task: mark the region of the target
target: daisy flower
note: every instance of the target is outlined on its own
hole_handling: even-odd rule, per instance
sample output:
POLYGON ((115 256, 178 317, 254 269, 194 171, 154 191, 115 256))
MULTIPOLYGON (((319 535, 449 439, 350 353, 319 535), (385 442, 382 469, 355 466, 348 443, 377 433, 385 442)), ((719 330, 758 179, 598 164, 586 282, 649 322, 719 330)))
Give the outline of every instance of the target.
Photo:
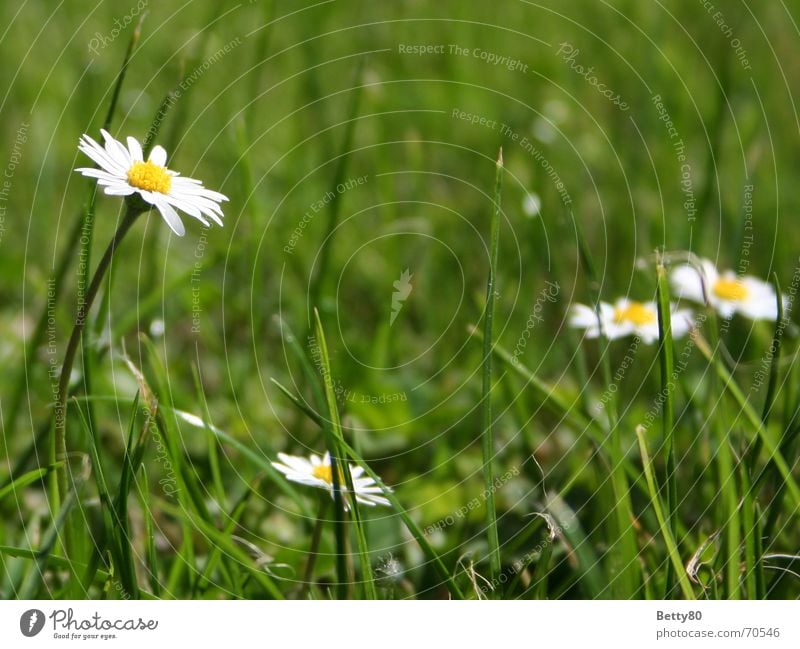
POLYGON ((540 214, 541 208, 541 198, 535 192, 527 192, 523 200, 523 213, 530 218, 533 218, 540 214))
MULTIPOLYGON (((612 305, 601 301, 599 307, 599 317, 593 308, 582 304, 576 304, 571 307, 569 325, 575 328, 584 329, 587 337, 596 338, 602 334, 610 340, 632 335, 636 335, 644 342, 649 344, 658 340, 659 334, 657 305, 653 302, 640 302, 621 297, 612 305)), ((671 305, 671 324, 673 338, 681 338, 692 328, 692 312, 687 309, 678 309, 671 305)))
MULTIPOLYGON (((333 477, 329 452, 321 458, 313 453, 308 459, 278 452, 278 457, 281 462, 272 462, 273 467, 285 475, 287 479, 302 484, 328 490, 333 497, 333 477)), ((363 477, 364 468, 351 464, 349 468, 353 484, 356 500, 361 504, 369 506, 382 505, 390 505, 389 501, 384 497, 380 495, 383 491, 371 477, 363 477)), ((343 474, 340 480, 342 493, 348 493, 343 474)))
POLYGON ((776 291, 772 285, 752 276, 737 276, 731 269, 720 273, 710 260, 702 259, 699 268, 686 264, 675 268, 671 275, 671 283, 677 296, 712 306, 724 318, 729 320, 736 312, 754 320, 762 319, 775 320, 778 315, 776 291))
POLYGON ((85 133, 79 141, 79 149, 101 168, 79 168, 75 170, 85 176, 95 178, 107 195, 126 196, 137 194, 148 204, 157 208, 172 231, 179 236, 184 236, 185 230, 176 208, 201 221, 206 227, 210 225, 207 218, 222 226, 223 213, 219 204, 229 199, 222 194, 205 188, 199 180, 183 177, 178 173, 166 167, 167 153, 163 147, 156 145, 145 162, 141 144, 133 137, 127 137, 127 147, 115 139, 107 131, 100 129, 106 145, 102 146, 85 133))

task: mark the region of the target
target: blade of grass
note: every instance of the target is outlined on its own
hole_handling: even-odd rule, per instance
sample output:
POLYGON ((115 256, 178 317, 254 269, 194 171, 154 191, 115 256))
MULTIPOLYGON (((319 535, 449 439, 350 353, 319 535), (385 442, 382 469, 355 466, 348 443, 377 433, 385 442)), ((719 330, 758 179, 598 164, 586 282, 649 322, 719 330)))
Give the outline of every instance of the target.
POLYGON ((36 482, 47 476, 50 472, 55 470, 56 466, 48 466, 31 471, 15 479, 0 489, 0 502, 9 494, 14 494, 16 500, 17 491, 23 489, 27 486, 36 482))
MULTIPOLYGON (((611 462, 611 485, 614 519, 616 527, 614 545, 610 554, 614 576, 612 583, 615 597, 619 599, 629 599, 635 597, 641 583, 641 570, 638 558, 638 548, 633 524, 634 518, 629 483, 624 469, 626 460, 619 428, 616 398, 616 392, 608 390, 609 397, 605 406, 608 419, 608 443, 604 445, 608 450, 611 462)), ((604 338, 603 324, 600 315, 600 287, 589 247, 579 222, 570 211, 578 241, 580 257, 589 279, 589 288, 601 333, 604 338)), ((600 352, 601 369, 604 384, 609 387, 612 383, 612 375, 610 362, 610 348, 611 340, 607 340, 605 347, 600 352)))
MULTIPOLYGON (((775 390, 777 383, 782 335, 786 324, 784 320, 783 299, 777 275, 773 273, 773 284, 776 292, 777 310, 777 316, 770 349, 771 357, 767 389, 761 417, 764 426, 768 425, 773 405, 775 390)), ((762 449, 762 441, 760 436, 756 436, 746 453, 746 463, 751 474, 754 475, 756 463, 762 449)))
POLYGON ((595 553, 589 540, 586 535, 574 510, 556 493, 547 493, 546 507, 557 523, 559 528, 572 548, 579 568, 578 577, 578 583, 587 598, 596 599, 606 596, 608 579, 603 573, 602 566, 595 553))
MULTIPOLYGON (((155 543, 154 525, 150 495, 150 489, 146 466, 143 463, 140 467, 138 481, 141 485, 135 492, 139 502, 143 515, 145 527, 145 556, 147 561, 148 579, 154 596, 160 596, 162 590, 159 578, 159 566, 155 543)), ((138 593, 144 592, 140 588, 138 593)))
POLYGON ((725 534, 725 560, 724 564, 726 592, 726 599, 741 599, 740 566, 741 526, 739 512, 739 500, 736 490, 736 479, 737 471, 734 465, 732 448, 726 434, 721 413, 717 413, 714 425, 717 430, 718 445, 717 454, 717 461, 719 468, 720 483, 719 488, 723 503, 721 526, 725 534))
MULTIPOLYGON (((265 592, 275 599, 285 599, 271 576, 253 562, 249 555, 223 531, 219 530, 202 517, 181 506, 176 506, 169 502, 161 500, 158 504, 159 508, 177 519, 185 521, 188 528, 199 532, 208 539, 211 544, 219 546, 230 558, 238 563, 259 585, 265 592)), ((192 561, 192 570, 197 569, 192 561)), ((176 561, 181 561, 180 557, 176 557, 176 561)))
POLYGON ((694 600, 695 596, 683 564, 674 538, 663 512, 659 495, 654 478, 652 466, 644 436, 646 432, 642 426, 637 426, 636 433, 651 504, 656 515, 662 535, 680 587, 684 597, 688 600, 694 600))
MULTIPOLYGON (((55 290, 51 303, 46 304, 34 328, 33 333, 24 349, 24 357, 11 399, 7 418, 4 424, 4 429, 8 429, 14 425, 24 396, 28 389, 27 380, 31 372, 31 366, 36 360, 37 356, 36 352, 43 340, 48 327, 48 320, 53 314, 60 294, 55 290)), ((92 184, 88 192, 87 206, 79 211, 67 238, 67 243, 63 248, 51 279, 53 286, 59 286, 63 281, 71 262, 76 258, 75 249, 81 245, 81 234, 86 224, 93 222, 97 190, 96 184, 92 184)), ((112 122, 131 56, 141 35, 141 26, 144 19, 143 14, 132 33, 118 73, 102 128, 108 130, 112 122)), ((0 439, 0 456, 5 456, 4 439, 0 439)))
MULTIPOLYGON (((263 473, 256 476, 248 485, 233 507, 232 512, 226 517, 227 523, 220 532, 227 536, 231 536, 240 522, 252 495, 256 494, 261 482, 266 477, 263 473)), ((206 587, 213 584, 212 576, 222 557, 222 547, 214 545, 206 560, 205 564, 192 592, 191 599, 195 599, 200 593, 205 591, 206 587)), ((231 579, 230 589, 234 589, 235 585, 231 579)))
POLYGON ((749 484, 749 473, 743 462, 739 463, 738 467, 742 488, 743 497, 742 508, 742 530, 744 538, 745 562, 743 581, 746 590, 744 594, 747 599, 764 599, 764 583, 763 566, 760 559, 761 554, 760 540, 761 536, 760 513, 749 484))
MULTIPOLYGON (((0 545, 0 553, 11 557, 34 560, 35 561, 41 558, 41 551, 33 550, 28 548, 0 545)), ((86 564, 73 563, 61 556, 51 554, 44 557, 47 564, 62 570, 72 567, 76 569, 86 569, 86 564)), ((100 569, 96 571, 95 577, 98 584, 108 581, 112 575, 107 571, 100 569)), ((146 591, 142 591, 143 598, 152 600, 158 598, 146 591)))
POLYGON ((773 462, 794 501, 795 509, 800 503, 800 489, 778 445, 773 438, 772 430, 765 426, 717 354, 712 353, 711 348, 699 332, 694 332, 694 338, 697 348, 712 365, 718 377, 722 380, 723 386, 735 400, 745 418, 756 432, 762 441, 763 447, 769 455, 769 459, 773 462))
MULTIPOLYGON (((674 358, 669 285, 666 269, 662 262, 660 254, 656 254, 658 258, 656 269, 657 283, 657 303, 659 334, 659 350, 662 408, 662 431, 664 442, 665 471, 664 482, 666 494, 665 515, 673 536, 677 534, 677 502, 676 455, 674 437, 674 358)), ((665 571, 665 598, 672 591, 674 577, 671 571, 671 564, 667 563, 665 571)))
POLYGON ((328 217, 325 235, 320 245, 319 256, 319 263, 309 291, 309 304, 315 306, 319 304, 323 285, 329 273, 330 253, 333 236, 338 224, 341 204, 341 193, 336 189, 345 179, 352 147, 362 91, 361 79, 366 57, 362 56, 357 59, 353 75, 352 88, 345 131, 330 188, 330 193, 334 196, 329 204, 328 217))
MULTIPOLYGON (((90 333, 99 335, 100 329, 96 324, 104 320, 103 313, 107 310, 101 307, 95 317, 95 327, 90 327, 83 332, 83 342, 81 346, 82 379, 83 391, 87 394, 92 394, 92 369, 94 365, 95 350, 90 333)), ((98 187, 94 182, 91 187, 92 194, 83 221, 81 231, 79 255, 80 264, 85 269, 91 268, 91 256, 94 234, 95 209, 98 187)), ((144 11, 133 30, 127 48, 122 67, 119 71, 107 117, 104 124, 104 129, 108 129, 118 100, 123 81, 126 75, 131 56, 141 36, 141 27, 146 15, 144 11)), ((95 421, 94 410, 92 402, 86 402, 86 420, 89 432, 93 435, 95 428, 95 421)), ((110 299, 107 292, 103 300, 110 299)), ((86 317, 91 317, 87 312, 86 317)))
MULTIPOLYGON (((218 450, 218 439, 209 431, 208 438, 208 453, 209 463, 212 479, 212 483, 217 501, 222 509, 228 508, 226 491, 224 485, 221 474, 218 450)), ((206 421, 211 422, 212 419, 202 384, 199 367, 195 364, 193 373, 196 393, 206 421)))
POLYGON ((501 560, 495 497, 493 462, 494 453, 493 430, 493 417, 491 405, 492 378, 493 336, 492 329, 494 316, 499 248, 499 239, 503 174, 503 156, 501 147, 496 161, 494 195, 489 250, 489 272, 487 286, 484 320, 482 381, 482 419, 483 429, 481 439, 486 517, 486 528, 489 556, 490 583, 498 584, 501 570, 501 560))
MULTIPOLYGON (((326 426, 328 450, 331 457, 331 466, 335 505, 337 509, 342 506, 342 511, 336 513, 337 537, 337 559, 345 548, 338 546, 339 540, 338 535, 344 531, 344 515, 342 487, 339 483, 340 477, 344 477, 346 483, 345 487, 351 497, 350 507, 356 534, 365 592, 367 599, 377 599, 370 561, 351 473, 346 459, 341 452, 341 445, 344 440, 334 390, 326 339, 318 311, 314 308, 316 337, 319 348, 324 389, 330 417, 330 426, 326 426)), ((340 586, 340 597, 343 592, 340 586)))
MULTIPOLYGON (((90 458, 92 465, 92 471, 99 498, 104 529, 104 538, 100 541, 100 545, 107 543, 115 572, 121 569, 125 562, 122 553, 125 548, 119 540, 118 531, 120 527, 116 518, 116 513, 109 492, 101 459, 99 444, 94 430, 89 429, 89 423, 81 408, 76 406, 77 414, 89 441, 90 458)), ((91 583, 94 578, 94 573, 99 567, 97 561, 90 561, 87 567, 87 572, 84 579, 85 584, 91 583)), ((98 546, 96 554, 102 552, 98 546)), ((78 401, 74 397, 72 401, 78 401)))

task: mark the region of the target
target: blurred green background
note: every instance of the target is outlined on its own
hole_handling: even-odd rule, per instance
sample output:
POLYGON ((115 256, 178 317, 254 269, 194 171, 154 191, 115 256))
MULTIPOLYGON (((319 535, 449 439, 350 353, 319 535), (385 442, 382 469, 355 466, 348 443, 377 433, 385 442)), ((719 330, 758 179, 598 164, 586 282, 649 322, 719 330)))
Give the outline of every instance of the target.
MULTIPOLYGON (((185 238, 172 237, 156 212, 137 223, 114 261, 111 297, 101 305, 105 322, 91 342, 97 353, 91 391, 117 399, 95 403, 95 423, 111 476, 119 474, 135 380, 122 355, 146 370, 151 364, 140 335, 149 336, 166 371, 169 403, 209 421, 262 456, 324 450, 320 434, 269 381, 273 377, 318 407, 275 319, 282 318, 305 346, 313 306, 322 313, 348 435, 423 527, 447 517, 481 492, 480 344, 468 329, 480 321, 485 297, 495 159, 501 146, 506 166, 495 338, 513 353, 534 310, 538 317, 518 357, 537 375, 589 405, 603 392, 596 348, 565 328, 567 306, 590 300, 590 281, 579 260, 577 223, 592 253, 601 297, 653 299, 655 250, 690 251, 764 278, 775 272, 785 286, 798 263, 798 121, 796 106, 799 5, 791 3, 657 2, 221 2, 194 0, 183 3, 149 2, 110 132, 143 140, 165 95, 175 93, 156 140, 168 149, 170 166, 229 196, 223 228, 206 229, 187 216, 185 238), (391 325, 394 284, 408 268, 412 290, 391 325), (339 210, 326 275, 316 280, 332 208, 339 210), (627 105, 625 111, 601 93, 598 83, 627 105), (529 192, 541 209, 524 209, 529 192), (195 370, 208 407, 197 395, 195 370)), ((52 396, 46 340, 26 359, 25 344, 47 304, 47 283, 93 188, 73 170, 88 163, 76 148, 83 132, 97 138, 140 7, 132 2, 39 2, 0 4, 3 163, 7 161, 0 239, 0 403, 3 413, 3 479, 28 450, 43 464, 46 450, 32 440, 47 424, 52 396)), ((529 516, 556 494, 578 517, 598 557, 604 553, 602 503, 594 503, 607 470, 586 437, 546 410, 521 378, 501 366, 495 395, 497 472, 520 471, 497 495, 504 549, 511 562, 545 535, 529 516)), ((236 533, 299 576, 311 526, 272 482, 264 481, 238 521, 236 533)), ((691 549, 712 532, 717 484, 690 400, 680 398, 683 516, 691 549)), ((436 580, 392 513, 370 512, 370 537, 376 565, 397 556, 412 583, 388 588, 393 594, 436 594, 436 580)), ((634 431, 659 389, 655 347, 640 346, 618 389, 626 446, 636 458, 634 431)), ((22 546, 47 527, 43 487, 35 484, 4 505, 0 545, 22 546)), ((221 445, 219 471, 229 502, 208 486, 210 516, 229 509, 260 471, 234 447, 221 445)), ((482 507, 432 538, 452 564, 464 554, 479 562, 485 552, 482 507)), ((735 321, 725 338, 746 388, 771 335, 771 327, 735 321)), ((184 423, 179 427, 181 452, 202 486, 214 478, 207 434, 184 423)), ((78 260, 73 254, 59 292, 54 323, 60 352, 73 316, 78 260)), ((186 530, 156 507, 158 561, 168 573, 186 530)), ((120 216, 121 201, 100 195, 97 201, 92 261, 96 263, 120 216)), ((552 596, 591 596, 565 548, 551 580, 552 596)), ((0 592, 9 596, 25 561, 9 558, 0 592)), ((191 589, 177 576, 175 596, 226 596, 225 589, 191 589)), ((151 447, 145 460, 153 489, 164 470, 151 447)), ((694 353, 686 382, 699 383, 705 365, 694 353)), ((77 424, 68 446, 85 453, 88 441, 77 424)), ((622 341, 609 349, 615 369, 629 345, 622 341)), ((779 546, 796 548, 797 531, 787 527, 779 546)), ((196 539, 197 556, 208 552, 207 539, 196 539)), ((786 583, 776 593, 797 595, 796 586, 786 583)))

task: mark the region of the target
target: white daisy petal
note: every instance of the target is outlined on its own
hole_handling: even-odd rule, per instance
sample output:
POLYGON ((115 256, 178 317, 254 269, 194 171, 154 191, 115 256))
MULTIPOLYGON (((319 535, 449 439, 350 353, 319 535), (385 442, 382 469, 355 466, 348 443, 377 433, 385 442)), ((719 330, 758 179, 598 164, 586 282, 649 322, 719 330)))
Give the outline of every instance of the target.
POLYGON ((182 237, 185 233, 185 229, 181 220, 176 211, 164 200, 156 200, 155 205, 170 228, 176 235, 182 237))
MULTIPOLYGON (((282 453, 278 453, 279 462, 272 462, 272 466, 283 474, 287 479, 297 483, 318 488, 325 489, 334 497, 330 457, 327 453, 322 457, 315 454, 310 455, 308 459, 282 453)), ((380 504, 389 506, 390 502, 383 496, 384 489, 376 484, 372 478, 363 476, 365 469, 356 465, 348 465, 352 482, 353 494, 359 503, 369 506, 380 504)), ((348 495, 348 488, 343 484, 341 488, 343 495, 348 495)), ((347 498, 343 506, 348 510, 347 498)))
POLYGON ((121 143, 115 139, 106 131, 101 128, 101 133, 104 139, 106 152, 120 165, 124 167, 129 167, 132 162, 128 149, 121 143))
POLYGON ((673 271, 672 276, 673 285, 679 297, 685 297, 702 303, 706 302, 697 286, 697 282, 704 279, 708 303, 725 319, 729 319, 737 313, 754 320, 775 320, 778 314, 776 293, 774 287, 769 283, 755 277, 743 275, 739 276, 731 270, 719 272, 710 260, 704 259, 700 261, 701 272, 690 266, 682 266, 673 271))
POLYGON ((572 304, 570 311, 569 325, 576 328, 587 328, 596 327, 598 322, 597 315, 591 307, 581 304, 572 304))
POLYGON ((124 166, 117 162, 113 156, 110 156, 104 148, 88 136, 84 135, 79 145, 79 150, 89 157, 104 170, 116 174, 124 174, 126 170, 124 166))
POLYGON ((698 271, 694 267, 687 265, 683 265, 674 269, 671 275, 671 284, 676 297, 688 299, 703 304, 705 300, 703 289, 703 280, 698 271))
POLYGON ((210 225, 208 221, 203 216, 200 210, 196 207, 184 201, 174 198, 170 195, 166 195, 163 199, 178 209, 180 209, 201 222, 204 226, 209 227, 210 225))
POLYGON ((141 146, 135 138, 131 137, 127 137, 128 149, 131 157, 133 161, 144 161, 143 152, 141 146))
POLYGON ((210 226, 210 220, 222 227, 224 215, 219 203, 229 200, 223 194, 205 188, 201 181, 182 177, 177 172, 166 168, 167 154, 163 147, 156 145, 150 154, 148 161, 144 162, 142 146, 134 137, 127 137, 127 146, 114 138, 106 130, 101 129, 104 146, 85 134, 79 140, 78 148, 100 168, 81 167, 76 170, 83 175, 96 179, 98 186, 104 187, 107 195, 126 196, 137 191, 145 202, 156 207, 172 230, 181 237, 186 232, 178 213, 182 211, 201 222, 205 226, 210 226))
POLYGON ((91 177, 104 180, 112 180, 119 183, 119 176, 101 169, 91 168, 78 168, 76 171, 87 177, 91 177))
POLYGON ((149 161, 156 165, 162 167, 166 166, 167 154, 165 149, 159 145, 155 145, 152 150, 149 157, 149 161))
POLYGON ((135 190, 129 186, 125 185, 112 184, 104 188, 104 192, 106 195, 119 196, 127 196, 133 194, 135 190))

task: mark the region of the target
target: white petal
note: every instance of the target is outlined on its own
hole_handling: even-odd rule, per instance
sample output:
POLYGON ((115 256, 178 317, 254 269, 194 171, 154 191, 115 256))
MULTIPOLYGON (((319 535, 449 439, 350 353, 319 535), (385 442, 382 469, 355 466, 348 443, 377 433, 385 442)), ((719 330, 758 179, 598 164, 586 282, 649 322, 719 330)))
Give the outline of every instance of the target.
POLYGON ((83 176, 107 180, 107 181, 124 182, 126 178, 121 178, 120 176, 101 169, 91 168, 79 168, 75 170, 83 175, 83 176))
POLYGON ((767 297, 755 300, 748 300, 740 305, 737 310, 743 315, 755 320, 776 320, 778 315, 777 300, 776 296, 767 296, 767 297))
POLYGON ((128 169, 118 163, 113 156, 110 156, 104 148, 87 135, 84 135, 79 144, 79 150, 89 157, 105 171, 119 175, 124 175, 128 169))
POLYGON ((737 305, 733 303, 725 301, 718 301, 714 306, 719 315, 724 319, 728 319, 732 318, 737 309, 737 305))
POLYGON ((176 211, 164 200, 159 199, 154 202, 154 204, 157 208, 172 231, 178 236, 184 236, 185 232, 185 229, 181 220, 176 211))
MULTIPOLYGON (((655 324, 645 325, 637 327, 634 332, 645 344, 650 344, 659 340, 659 328, 657 323, 655 324)), ((674 336, 674 329, 673 334, 674 336)))
POLYGON ((106 152, 120 165, 126 168, 131 167, 132 161, 129 152, 125 146, 114 138, 105 130, 101 128, 101 133, 104 139, 106 152))
POLYGON ((168 194, 164 196, 163 200, 167 201, 169 203, 174 207, 183 211, 202 222, 207 227, 210 225, 207 220, 203 217, 201 212, 197 207, 186 201, 182 201, 175 198, 168 194))
POLYGON ((705 300, 703 290, 703 284, 701 276, 694 267, 687 265, 683 265, 674 269, 670 277, 672 286, 676 296, 677 297, 689 299, 704 304, 705 300))
POLYGON ((631 335, 635 333, 635 327, 631 323, 625 322, 618 324, 614 322, 604 322, 604 335, 610 340, 614 340, 631 335))
POLYGON ((107 186, 104 190, 105 195, 124 196, 132 195, 135 191, 134 187, 124 184, 115 184, 107 186))
POLYGON ((684 336, 690 331, 693 326, 693 315, 691 310, 685 309, 680 310, 676 310, 671 313, 671 318, 672 334, 674 339, 682 338, 684 336))
POLYGON ((595 312, 592 308, 582 304, 573 304, 570 311, 569 325, 578 328, 588 328, 597 325, 597 316, 595 312))
POLYGON ((133 161, 144 161, 141 145, 134 137, 127 137, 128 149, 131 157, 133 161))
POLYGON ((159 145, 155 145, 152 150, 149 157, 149 161, 157 165, 162 167, 166 166, 167 154, 164 148, 159 145))
POLYGON ((284 463, 295 471, 302 473, 311 474, 313 469, 312 465, 304 458, 294 456, 290 456, 279 452, 278 456, 284 463))
POLYGON ((203 187, 201 182, 193 179, 181 177, 173 177, 173 186, 175 190, 186 194, 202 196, 216 202, 223 202, 229 200, 227 196, 218 192, 203 187))

